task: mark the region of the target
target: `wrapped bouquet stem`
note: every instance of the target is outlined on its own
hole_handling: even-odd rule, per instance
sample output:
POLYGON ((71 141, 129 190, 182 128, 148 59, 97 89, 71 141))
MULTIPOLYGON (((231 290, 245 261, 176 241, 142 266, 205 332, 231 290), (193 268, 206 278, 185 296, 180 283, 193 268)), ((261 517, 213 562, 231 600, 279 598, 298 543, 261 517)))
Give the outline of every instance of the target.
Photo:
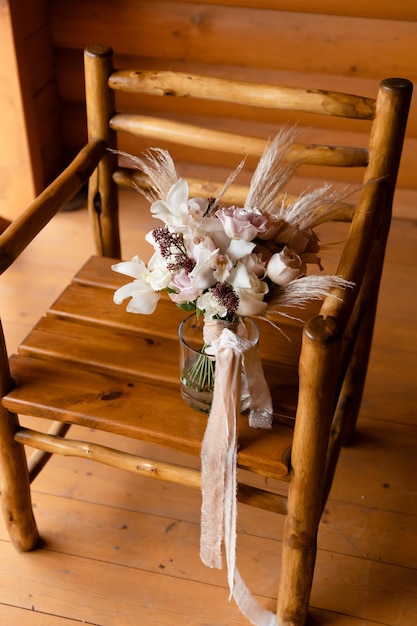
POLYGON ((248 348, 247 357, 242 362, 240 384, 240 409, 242 413, 250 409, 251 401, 250 385, 251 381, 247 374, 248 368, 255 360, 260 364, 260 360, 258 347, 259 331, 256 322, 250 318, 245 318, 231 322, 224 320, 206 320, 201 316, 190 314, 180 325, 179 330, 180 352, 180 370, 181 392, 184 401, 192 407, 208 414, 212 405, 215 382, 218 370, 215 343, 225 329, 239 337, 246 340, 248 348))

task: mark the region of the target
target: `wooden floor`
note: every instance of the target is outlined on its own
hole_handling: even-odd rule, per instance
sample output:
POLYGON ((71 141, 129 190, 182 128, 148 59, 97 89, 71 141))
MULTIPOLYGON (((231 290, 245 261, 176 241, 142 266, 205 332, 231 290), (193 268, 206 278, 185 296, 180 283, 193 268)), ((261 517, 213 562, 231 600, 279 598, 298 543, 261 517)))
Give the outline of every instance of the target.
MULTIPOLYGON (((43 549, 27 554, 16 554, 0 521, 0 623, 28 626, 68 626, 79 623, 106 626, 244 626, 247 622, 228 598, 225 573, 209 570, 198 561, 200 497, 196 491, 141 478, 84 461, 54 458, 33 484, 35 513, 44 542, 43 549)), ((417 622, 417 408, 417 336, 416 319, 417 297, 417 225, 409 220, 395 220, 391 233, 369 374, 355 445, 344 449, 320 530, 316 575, 311 600, 311 626, 415 626, 417 622)), ((93 253, 85 210, 58 214, 39 242, 31 246, 11 273, 0 282, 0 306, 7 328, 7 343, 12 352, 32 322, 38 318, 85 257, 85 248, 93 253)), ((238 561, 242 575, 263 604, 272 609, 279 572, 277 568, 282 518, 241 505, 239 511, 238 561)), ((127 232, 124 254, 127 258, 143 246, 135 206, 129 194, 121 218, 127 232)), ((132 443, 132 449, 148 452, 150 447, 132 443)), ((105 443, 107 436, 100 434, 98 440, 105 443)))

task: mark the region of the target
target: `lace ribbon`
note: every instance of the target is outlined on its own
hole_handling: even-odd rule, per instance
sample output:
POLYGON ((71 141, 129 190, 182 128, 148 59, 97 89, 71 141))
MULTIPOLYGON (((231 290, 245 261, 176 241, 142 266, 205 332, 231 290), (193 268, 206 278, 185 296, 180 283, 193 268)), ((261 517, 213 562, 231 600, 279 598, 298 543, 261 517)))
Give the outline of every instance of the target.
POLYGON ((225 328, 218 339, 212 342, 216 358, 216 371, 213 401, 202 445, 201 457, 202 465, 202 500, 201 523, 200 556, 204 564, 210 567, 220 569, 222 565, 221 549, 223 538, 225 547, 228 583, 231 597, 233 597, 242 613, 256 626, 278 626, 275 615, 262 607, 256 602, 243 581, 236 566, 237 468, 237 418, 240 414, 240 395, 242 363, 245 369, 251 404, 249 420, 250 425, 263 428, 272 428, 272 403, 270 393, 265 380, 257 348, 248 340, 225 328))

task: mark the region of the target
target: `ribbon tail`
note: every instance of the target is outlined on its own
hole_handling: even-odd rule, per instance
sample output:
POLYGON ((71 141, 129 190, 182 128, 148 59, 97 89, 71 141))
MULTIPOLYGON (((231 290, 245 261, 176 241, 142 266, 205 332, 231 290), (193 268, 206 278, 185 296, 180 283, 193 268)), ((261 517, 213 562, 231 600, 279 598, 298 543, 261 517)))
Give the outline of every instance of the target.
MULTIPOLYGON (((236 419, 232 419, 230 425, 230 430, 229 445, 227 453, 227 466, 225 478, 224 519, 224 540, 226 556, 228 583, 231 597, 233 593, 234 585, 234 575, 236 558, 237 518, 237 436, 236 419)), ((240 403, 240 394, 235 397, 236 406, 238 407, 240 403)))
POLYGON ((271 394, 265 378, 259 353, 256 345, 243 352, 243 364, 250 401, 249 426, 256 428, 272 429, 273 410, 271 394))
POLYGON ((221 547, 224 532, 225 500, 227 491, 228 508, 236 499, 236 421, 238 406, 235 399, 240 398, 240 380, 241 362, 240 355, 231 348, 220 348, 216 357, 216 370, 215 383, 212 406, 202 444, 201 455, 202 504, 201 515, 200 558, 208 567, 222 568, 221 547), (234 485, 234 496, 231 496, 231 486, 234 485), (235 389, 235 393, 230 392, 235 389))
POLYGON ((261 606, 253 597, 240 575, 239 571, 235 567, 234 575, 235 583, 233 593, 233 597, 238 607, 242 613, 254 626, 279 626, 275 614, 261 606))
MULTIPOLYGON (((229 590, 242 614, 255 626, 278 626, 275 615, 257 603, 242 579, 236 566, 237 476, 237 421, 240 411, 242 352, 231 335, 225 330, 222 334, 216 356, 216 368, 215 383, 212 406, 203 440, 201 454, 202 476, 202 496, 200 554, 201 560, 209 567, 222 568, 221 545, 224 537, 229 590)), ((269 420, 269 428, 272 423, 272 405, 269 392, 265 395, 265 387, 258 381, 264 378, 260 360, 246 352, 243 357, 250 370, 248 379, 254 380, 261 389, 261 394, 251 393, 251 400, 255 399, 254 412, 262 408, 262 402, 266 402, 266 413, 269 420)))

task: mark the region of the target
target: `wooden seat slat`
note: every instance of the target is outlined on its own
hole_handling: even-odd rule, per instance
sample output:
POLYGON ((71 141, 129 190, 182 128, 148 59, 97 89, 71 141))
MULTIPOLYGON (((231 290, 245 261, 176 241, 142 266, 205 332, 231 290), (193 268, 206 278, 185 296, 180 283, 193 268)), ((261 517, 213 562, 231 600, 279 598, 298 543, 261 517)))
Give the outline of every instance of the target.
POLYGON ((126 375, 158 380, 166 384, 176 384, 179 379, 178 356, 178 341, 168 337, 157 337, 150 334, 131 333, 122 329, 111 330, 103 325, 94 326, 75 320, 71 321, 47 317, 41 319, 18 349, 21 354, 32 355, 78 363, 100 370, 116 371, 126 375))
MULTIPOLYGON (((11 411, 32 416, 79 424, 87 424, 91 427, 171 447, 198 456, 206 422, 206 416, 191 409, 182 401, 178 386, 165 385, 162 381, 158 384, 115 373, 89 372, 87 377, 82 366, 77 363, 66 363, 64 369, 58 367, 55 361, 15 354, 11 359, 11 372, 18 384, 4 399, 4 406, 11 411)), ((243 415, 239 421, 239 465, 246 469, 277 478, 284 478, 288 475, 287 460, 292 438, 292 429, 276 423, 271 431, 256 430, 248 427, 247 416, 243 415), (271 474, 271 459, 274 467, 271 474)))
MULTIPOLYGON (((150 338, 157 337, 166 337, 178 342, 178 327, 181 322, 188 314, 176 307, 166 298, 161 298, 156 310, 152 315, 133 315, 126 312, 124 307, 114 305, 112 299, 112 293, 109 289, 77 283, 72 283, 64 291, 48 311, 48 316, 54 316, 64 319, 78 321, 98 327, 103 326, 106 333, 119 331, 130 332, 134 336, 138 334, 144 334, 150 338)), ((286 363, 295 365, 299 356, 300 344, 303 325, 299 321, 283 318, 279 329, 262 320, 256 320, 260 333, 260 343, 262 358, 270 360, 279 360, 286 363)))
MULTIPOLYGON (((62 363, 78 363, 79 367, 102 372, 115 372, 121 376, 150 381, 176 388, 179 386, 178 339, 164 334, 157 336, 142 329, 131 333, 124 329, 110 329, 104 325, 94 326, 79 320, 70 320, 51 317, 41 319, 19 348, 19 354, 26 356, 32 356, 62 363)), ((274 409, 277 414, 288 413, 293 418, 298 383, 297 364, 293 362, 293 368, 289 367, 288 360, 275 361, 265 358, 263 362, 266 376, 274 402, 274 409)), ((273 350, 269 342, 265 342, 265 352, 273 350)))
POLYGON ((92 285, 73 282, 67 287, 48 311, 48 316, 57 316, 64 319, 72 319, 116 329, 124 330, 133 334, 145 332, 151 336, 166 336, 178 341, 178 326, 188 314, 176 307, 165 298, 161 298, 156 310, 152 315, 134 315, 127 313, 124 306, 116 306, 113 302, 113 291, 107 288, 103 288, 92 285))
POLYGON ((91 256, 77 272, 73 277, 72 282, 76 282, 104 287, 115 290, 130 280, 129 278, 114 271, 111 268, 113 264, 120 262, 120 259, 113 259, 108 257, 96 256, 91 256))

